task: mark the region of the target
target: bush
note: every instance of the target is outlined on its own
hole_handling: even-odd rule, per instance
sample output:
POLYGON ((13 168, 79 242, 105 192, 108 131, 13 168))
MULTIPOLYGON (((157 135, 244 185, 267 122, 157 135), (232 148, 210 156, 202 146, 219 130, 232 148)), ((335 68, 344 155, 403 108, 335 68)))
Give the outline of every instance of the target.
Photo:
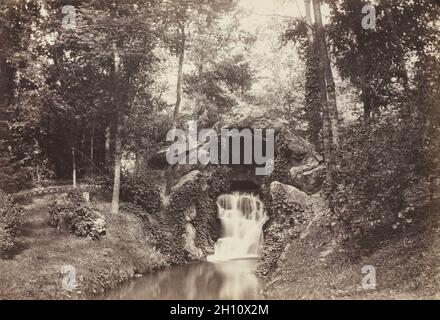
POLYGON ((390 116, 373 121, 367 126, 361 123, 356 123, 346 129, 342 137, 339 153, 335 155, 336 165, 332 173, 331 181, 335 184, 327 190, 331 205, 337 215, 345 225, 352 229, 347 231, 356 238, 365 240, 369 239, 369 246, 390 236, 396 231, 404 230, 411 226, 418 214, 429 201, 426 166, 423 150, 423 145, 420 140, 420 127, 418 123, 413 121, 406 121, 390 116))
POLYGON ((72 190, 66 197, 52 202, 49 207, 49 225, 57 229, 57 230, 64 229, 78 236, 83 237, 89 236, 93 239, 99 239, 101 235, 105 234, 105 218, 100 213, 85 202, 82 195, 81 191, 77 190, 72 190))
POLYGON ((15 237, 20 231, 21 227, 23 223, 23 216, 24 212, 22 208, 18 206, 12 196, 6 195, 4 192, 0 191, 0 257, 4 257, 8 255, 8 254, 13 247, 15 242, 15 237))
POLYGON ((161 197, 159 188, 154 184, 147 181, 152 179, 145 174, 139 174, 130 174, 124 177, 123 178, 121 188, 121 197, 123 201, 130 202, 135 204, 139 206, 143 209, 149 214, 154 214, 159 212, 161 208, 161 197))

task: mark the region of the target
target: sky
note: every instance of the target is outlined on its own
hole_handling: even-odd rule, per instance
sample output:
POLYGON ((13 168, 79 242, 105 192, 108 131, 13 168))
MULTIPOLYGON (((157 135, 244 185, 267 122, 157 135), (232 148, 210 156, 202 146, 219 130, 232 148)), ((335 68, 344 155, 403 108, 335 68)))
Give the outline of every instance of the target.
POLYGON ((299 18, 305 13, 304 9, 303 0, 239 0, 239 7, 246 9, 251 10, 257 14, 265 15, 276 14, 291 16, 299 18))
MULTIPOLYGON (((250 27, 260 24, 266 23, 276 15, 285 16, 287 20, 288 17, 301 18, 305 16, 305 8, 303 0, 240 0, 237 5, 243 9, 248 11, 249 15, 247 19, 243 19, 242 23, 250 27)), ((326 23, 326 16, 328 15, 329 9, 327 5, 322 5, 323 22, 326 23)))

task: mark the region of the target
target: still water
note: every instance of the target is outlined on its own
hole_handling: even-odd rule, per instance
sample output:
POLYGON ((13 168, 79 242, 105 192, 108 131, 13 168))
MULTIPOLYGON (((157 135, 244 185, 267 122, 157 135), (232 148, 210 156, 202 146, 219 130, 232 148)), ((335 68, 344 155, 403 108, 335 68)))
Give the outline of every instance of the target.
POLYGON ((260 294, 261 286, 261 282, 254 274, 254 269, 257 259, 242 259, 240 260, 231 260, 223 262, 210 263, 210 262, 197 263, 175 267, 167 270, 158 271, 144 276, 128 283, 119 288, 113 290, 106 295, 103 299, 156 300, 163 300, 167 299, 174 300, 180 299, 185 300, 200 300, 209 299, 213 300, 226 299, 242 299, 246 300, 261 299, 265 298, 260 294))

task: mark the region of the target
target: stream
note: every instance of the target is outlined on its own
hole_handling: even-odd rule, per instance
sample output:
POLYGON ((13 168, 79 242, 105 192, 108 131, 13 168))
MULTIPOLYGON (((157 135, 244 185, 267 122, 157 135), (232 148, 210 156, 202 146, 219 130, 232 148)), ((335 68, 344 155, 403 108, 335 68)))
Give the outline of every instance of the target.
POLYGON ((216 242, 214 254, 207 257, 207 262, 193 263, 151 273, 131 281, 124 285, 111 291, 105 295, 104 299, 151 300, 235 300, 239 299, 244 300, 265 299, 261 292, 262 284, 260 279, 255 276, 254 271, 262 245, 262 227, 267 218, 261 201, 254 194, 234 193, 220 196, 217 201, 218 214, 222 224, 222 237, 216 242))

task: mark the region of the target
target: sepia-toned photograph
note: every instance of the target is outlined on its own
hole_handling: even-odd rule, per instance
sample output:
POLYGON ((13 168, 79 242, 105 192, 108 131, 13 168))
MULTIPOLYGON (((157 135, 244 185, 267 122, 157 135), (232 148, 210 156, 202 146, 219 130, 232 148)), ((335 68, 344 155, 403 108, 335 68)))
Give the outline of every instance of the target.
POLYGON ((283 305, 271 305, 272 300, 440 300, 440 2, 435 0, 0 0, 0 300, 174 300, 157 313, 161 316, 195 318, 250 315, 273 316, 283 305))

